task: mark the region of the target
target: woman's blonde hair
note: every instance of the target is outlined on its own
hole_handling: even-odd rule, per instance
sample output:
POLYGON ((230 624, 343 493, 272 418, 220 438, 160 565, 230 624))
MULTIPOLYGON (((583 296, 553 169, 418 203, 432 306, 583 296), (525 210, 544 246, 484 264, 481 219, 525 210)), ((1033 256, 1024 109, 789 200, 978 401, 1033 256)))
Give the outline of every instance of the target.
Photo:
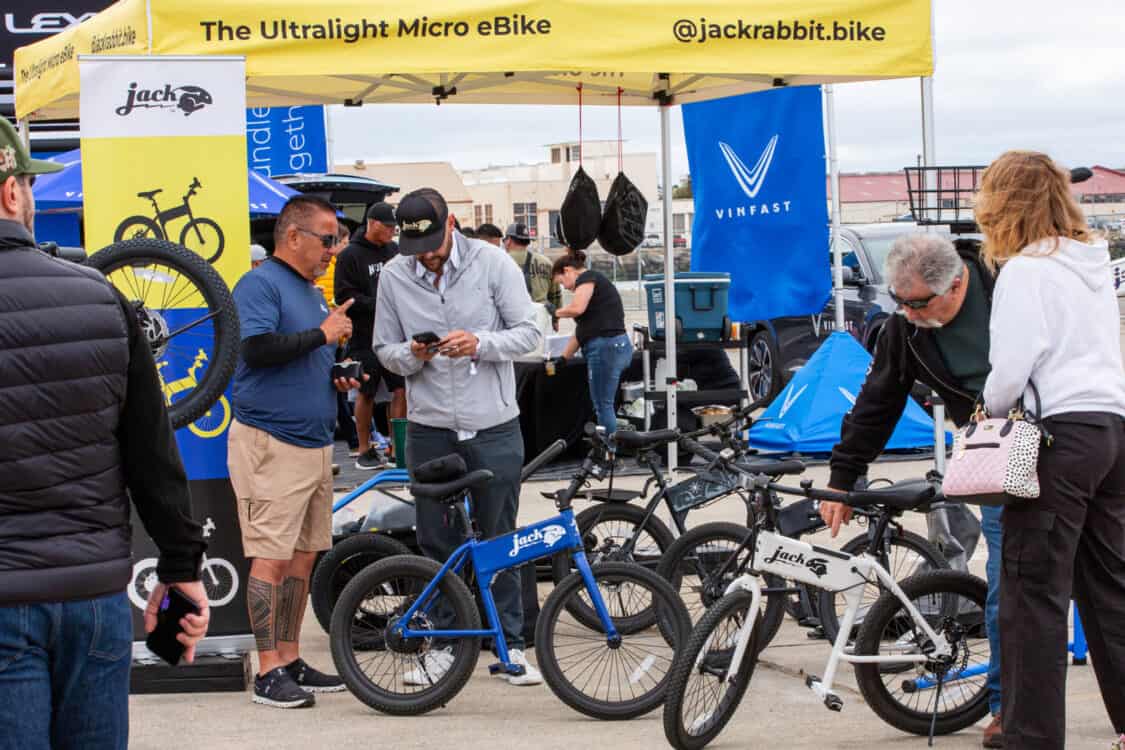
POLYGON ((1031 244, 1044 239, 1054 240, 1049 252, 1057 250, 1059 236, 1086 242, 1092 239, 1084 214, 1070 191, 1070 174, 1044 153, 1014 150, 1004 153, 985 170, 975 204, 975 219, 984 236, 982 256, 986 264, 993 270, 1031 244))

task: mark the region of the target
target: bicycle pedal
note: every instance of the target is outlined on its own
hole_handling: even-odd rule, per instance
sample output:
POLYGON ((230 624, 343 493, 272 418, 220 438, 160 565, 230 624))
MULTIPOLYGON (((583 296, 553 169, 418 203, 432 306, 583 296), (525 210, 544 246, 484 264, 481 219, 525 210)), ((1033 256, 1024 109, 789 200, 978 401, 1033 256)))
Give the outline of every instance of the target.
POLYGON ((843 702, 841 698, 834 694, 828 694, 824 700, 825 706, 830 710, 836 712, 841 712, 843 707, 843 702))
POLYGON ((510 664, 506 665, 501 662, 497 662, 490 665, 488 669, 491 676, 502 674, 514 676, 523 676, 526 672, 526 667, 516 664, 510 664))
POLYGON ((815 684, 819 684, 821 681, 819 676, 811 674, 807 674, 805 681, 806 687, 813 689, 815 684))

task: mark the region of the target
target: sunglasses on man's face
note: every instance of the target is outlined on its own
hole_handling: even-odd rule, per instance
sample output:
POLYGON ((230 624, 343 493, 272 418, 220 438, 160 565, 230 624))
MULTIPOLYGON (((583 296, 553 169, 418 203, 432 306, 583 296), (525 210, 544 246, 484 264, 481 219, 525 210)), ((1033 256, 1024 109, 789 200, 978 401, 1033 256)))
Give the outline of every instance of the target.
POLYGON ((888 289, 888 294, 899 308, 908 308, 912 310, 920 310, 926 308, 932 300, 942 295, 936 294, 932 294, 922 299, 903 299, 896 294, 893 289, 888 289))
POLYGON ((320 234, 298 226, 299 227, 295 227, 298 231, 313 237, 317 238, 320 242, 324 249, 328 250, 333 248, 338 242, 338 238, 336 234, 320 234))

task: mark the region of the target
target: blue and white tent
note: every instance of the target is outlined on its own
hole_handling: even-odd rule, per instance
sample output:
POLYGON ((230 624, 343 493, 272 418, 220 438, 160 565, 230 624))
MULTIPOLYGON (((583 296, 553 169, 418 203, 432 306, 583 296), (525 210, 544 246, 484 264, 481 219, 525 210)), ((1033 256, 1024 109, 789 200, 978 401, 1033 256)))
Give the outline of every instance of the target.
MULTIPOLYGON (((840 438, 842 419, 854 404, 871 362, 871 356, 849 333, 837 332, 827 338, 806 365, 802 367, 751 428, 748 438, 751 446, 763 452, 813 454, 828 453, 840 438)), ((906 408, 887 445, 886 450, 932 448, 934 440, 933 419, 912 399, 908 399, 906 408)), ((947 445, 952 437, 946 432, 947 445)))

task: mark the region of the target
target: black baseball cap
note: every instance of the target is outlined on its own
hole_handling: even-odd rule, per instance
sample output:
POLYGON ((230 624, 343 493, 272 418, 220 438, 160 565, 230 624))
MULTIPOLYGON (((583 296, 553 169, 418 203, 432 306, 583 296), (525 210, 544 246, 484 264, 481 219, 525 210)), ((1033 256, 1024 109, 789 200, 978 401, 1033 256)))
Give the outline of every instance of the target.
POLYGON ((395 212, 392 206, 385 202, 377 202, 368 207, 366 214, 366 221, 376 221, 392 228, 396 225, 395 212))
POLYGON ((504 235, 498 227, 491 223, 484 223, 478 226, 476 233, 478 237, 485 238, 485 237, 498 239, 502 239, 504 235))
POLYGON ((528 228, 525 224, 517 222, 509 225, 505 234, 505 238, 510 238, 525 244, 529 244, 531 240, 530 234, 528 228))
POLYGON ((397 223, 400 229, 399 253, 409 256, 432 252, 440 247, 444 241, 446 224, 448 219, 448 208, 445 200, 439 192, 431 188, 422 188, 409 193, 399 202, 396 212, 397 223))

